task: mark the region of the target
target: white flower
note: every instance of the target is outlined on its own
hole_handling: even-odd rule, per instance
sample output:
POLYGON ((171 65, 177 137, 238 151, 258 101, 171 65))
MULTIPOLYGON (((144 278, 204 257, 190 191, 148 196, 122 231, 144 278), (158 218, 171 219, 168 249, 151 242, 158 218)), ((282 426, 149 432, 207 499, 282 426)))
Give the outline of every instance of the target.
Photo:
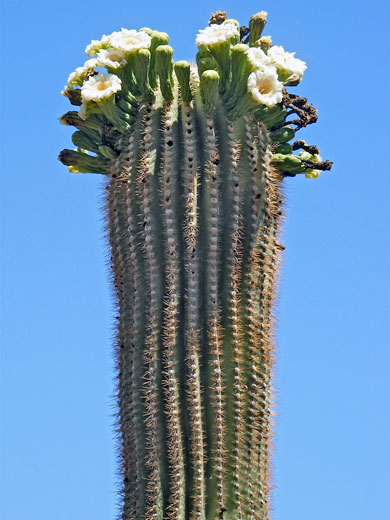
POLYGON ((109 45, 110 36, 106 35, 103 35, 101 39, 102 40, 92 40, 90 44, 86 47, 85 51, 88 56, 93 56, 97 54, 99 50, 103 49, 108 47, 109 45))
POLYGON ((248 90, 254 99, 261 104, 271 107, 281 102, 282 100, 282 96, 283 84, 278 79, 276 69, 269 67, 263 70, 265 71, 257 70, 249 75, 248 82, 248 90))
POLYGON ((86 61, 82 67, 77 67, 75 71, 70 74, 68 78, 68 85, 71 86, 82 85, 88 73, 88 72, 92 72, 97 64, 97 59, 91 59, 86 61))
POLYGON ((115 69, 125 66, 127 62, 124 51, 120 49, 111 48, 109 49, 104 49, 100 50, 97 56, 97 65, 100 67, 105 67, 115 69))
POLYGON ((257 69, 263 70, 267 67, 269 67, 271 63, 271 59, 265 54, 261 48, 257 47, 250 47, 246 52, 246 53, 251 64, 257 69))
POLYGON ((121 80, 115 74, 110 74, 98 73, 98 74, 89 78, 84 84, 81 90, 81 94, 83 105, 90 101, 94 101, 98 102, 106 99, 112 96, 116 92, 121 91, 121 80))
POLYGON ((286 52, 282 46, 272 46, 268 52, 268 56, 270 57, 271 61, 282 75, 286 79, 293 75, 301 80, 304 73, 307 67, 305 62, 294 57, 295 53, 286 52))
POLYGON ((196 44, 198 47, 202 45, 207 45, 207 46, 220 44, 228 41, 234 37, 239 37, 239 33, 238 28, 234 23, 227 23, 221 25, 217 24, 213 24, 209 26, 202 30, 200 30, 196 38, 196 44))
POLYGON ((151 37, 147 33, 143 31, 129 30, 122 28, 121 32, 115 32, 111 34, 110 41, 110 46, 114 48, 119 49, 127 53, 132 53, 136 51, 141 48, 149 48, 151 43, 151 37))

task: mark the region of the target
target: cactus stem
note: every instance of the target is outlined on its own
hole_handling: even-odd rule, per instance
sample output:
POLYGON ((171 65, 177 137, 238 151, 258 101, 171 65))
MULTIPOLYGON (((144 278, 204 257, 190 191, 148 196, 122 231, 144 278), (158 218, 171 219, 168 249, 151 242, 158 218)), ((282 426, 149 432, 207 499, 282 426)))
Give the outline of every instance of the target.
POLYGON ((80 111, 69 111, 60 118, 61 123, 77 127, 72 137, 76 150, 63 149, 58 158, 73 174, 95 172, 108 177, 106 201, 107 236, 111 247, 112 276, 118 313, 115 351, 117 378, 117 431, 121 468, 121 520, 270 520, 273 417, 274 316, 273 312, 281 246, 279 242, 283 178, 300 174, 313 178, 331 167, 330 161, 321 162, 318 148, 301 141, 290 144, 297 130, 317 120, 317 111, 304 98, 289 93, 287 87, 299 84, 307 65, 262 35, 267 16, 264 11, 252 16, 247 28, 218 11, 197 37, 196 66, 186 61, 174 62, 168 34, 145 27, 139 31, 125 29, 92 41, 85 51, 93 58, 71 74, 63 93, 80 111), (108 74, 95 70, 104 63, 108 74))

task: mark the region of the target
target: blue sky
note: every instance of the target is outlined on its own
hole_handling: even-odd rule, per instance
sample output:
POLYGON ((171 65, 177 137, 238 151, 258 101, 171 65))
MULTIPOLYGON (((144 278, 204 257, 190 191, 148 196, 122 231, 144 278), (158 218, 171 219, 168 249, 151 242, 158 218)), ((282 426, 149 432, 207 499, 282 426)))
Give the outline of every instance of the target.
POLYGON ((116 472, 112 422, 113 360, 111 353, 113 310, 107 273, 107 249, 103 238, 101 216, 101 179, 93 175, 73 176, 55 159, 62 148, 71 148, 71 130, 60 125, 56 119, 70 108, 60 92, 70 72, 83 63, 85 44, 115 30, 148 26, 170 33, 175 60, 195 58, 195 34, 208 23, 210 12, 222 9, 245 25, 252 14, 264 8, 270 14, 266 34, 309 64, 299 91, 319 109, 319 123, 300 132, 303 139, 320 146, 322 157, 334 160, 334 169, 314 181, 300 177, 286 180, 287 210, 283 241, 286 246, 278 305, 278 358, 276 378, 278 409, 275 455, 275 520, 360 520, 388 518, 390 512, 384 489, 389 486, 389 308, 389 246, 388 115, 385 88, 388 57, 385 34, 388 17, 386 2, 378 0, 366 4, 349 1, 208 2, 201 0, 194 3, 164 2, 95 1, 59 2, 19 0, 2 4, 2 63, 1 102, 3 115, 1 200, 2 222, 2 411, 1 518, 8 520, 112 520, 116 514, 116 472))

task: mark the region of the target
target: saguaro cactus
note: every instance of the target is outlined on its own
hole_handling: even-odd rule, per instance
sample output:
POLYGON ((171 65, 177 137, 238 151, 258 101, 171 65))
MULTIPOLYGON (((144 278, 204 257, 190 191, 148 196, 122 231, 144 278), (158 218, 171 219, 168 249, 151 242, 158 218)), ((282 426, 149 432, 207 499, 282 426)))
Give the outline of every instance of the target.
POLYGON ((297 129, 317 120, 316 110, 303 98, 289 94, 285 87, 298 84, 307 66, 279 46, 273 46, 270 37, 261 37, 267 15, 262 11, 251 18, 248 29, 219 11, 197 37, 196 66, 185 61, 173 62, 167 34, 146 28, 116 32, 90 44, 85 51, 92 58, 70 75, 64 94, 79 110, 62 115, 61 122, 78 128, 71 138, 78 149, 62 151, 59 158, 74 173, 99 173, 106 177, 106 219, 118 313, 116 352, 117 376, 118 432, 120 437, 122 488, 121 519, 269 519, 271 491, 273 328, 272 308, 280 253, 279 230, 283 210, 282 179, 301 173, 313 178, 332 164, 320 160, 318 149, 299 140, 290 145, 297 129), (105 66, 107 73, 95 70, 105 66))

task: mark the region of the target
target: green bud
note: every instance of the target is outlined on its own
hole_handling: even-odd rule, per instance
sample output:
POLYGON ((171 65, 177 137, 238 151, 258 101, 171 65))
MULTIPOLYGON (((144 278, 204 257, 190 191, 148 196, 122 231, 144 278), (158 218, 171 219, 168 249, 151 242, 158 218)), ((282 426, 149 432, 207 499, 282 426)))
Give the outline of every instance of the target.
POLYGON ((255 111, 255 116, 258 121, 262 122, 270 128, 279 126, 283 124, 285 120, 286 116, 286 111, 278 106, 269 107, 263 106, 255 111))
POLYGON ((304 173, 306 168, 304 164, 299 156, 294 155, 274 154, 272 157, 271 161, 274 166, 283 172, 286 172, 290 174, 294 174, 304 173))
POLYGON ((149 82, 152 89, 156 89, 158 86, 155 67, 156 61, 156 57, 155 52, 157 48, 162 45, 167 45, 169 42, 169 36, 166 32, 152 31, 151 38, 151 44, 150 48, 151 58, 149 72, 149 82))
POLYGON ((150 101, 155 99, 155 95, 149 84, 149 69, 150 65, 151 55, 148 49, 140 49, 135 55, 133 61, 133 71, 136 83, 137 94, 145 98, 146 101, 150 101))
POLYGON ((293 148, 291 144, 287 143, 284 143, 279 145, 274 149, 274 153, 281 154, 286 154, 284 155, 292 154, 293 152, 293 148))
POLYGON ((160 45, 156 50, 155 54, 156 58, 155 69, 156 67, 156 72, 160 79, 160 86, 161 92, 165 100, 171 101, 173 98, 173 77, 172 79, 173 61, 172 63, 173 50, 171 46, 165 45, 160 45))
POLYGON ((108 146, 106 145, 100 145, 98 148, 98 152, 104 157, 111 160, 114 159, 118 158, 118 154, 108 146))
POLYGON ((114 94, 108 98, 98 103, 102 111, 105 116, 113 125, 120 133, 125 133, 131 130, 131 126, 125 121, 126 117, 121 117, 122 114, 132 117, 122 112, 117 108, 114 94))
POLYGON ((74 150, 64 149, 59 154, 58 158, 65 166, 75 167, 76 170, 77 168, 77 172, 84 173, 99 173, 106 174, 108 173, 109 161, 103 158, 90 156, 82 151, 80 150, 74 150))
POLYGON ((84 149, 97 153, 99 152, 99 147, 94 140, 89 137, 88 135, 81 131, 75 131, 72 136, 72 140, 73 144, 78 147, 84 149))
POLYGON ((196 55, 196 60, 198 63, 198 60, 207 57, 211 57, 211 54, 207 46, 201 45, 200 47, 199 45, 198 51, 196 55))
POLYGON ((220 92, 224 93, 226 90, 230 81, 231 71, 231 41, 226 41, 228 42, 224 42, 210 46, 209 47, 210 52, 214 58, 216 62, 218 67, 218 71, 220 78, 219 87, 220 85, 220 92))
POLYGON ((150 50, 153 51, 159 46, 162 45, 167 45, 169 42, 169 36, 167 33, 154 30, 153 29, 151 36, 152 37, 150 50))
MULTIPOLYGON (((125 122, 129 125, 133 125, 134 121, 136 120, 137 114, 131 114, 127 112, 122 110, 118 105, 116 111, 120 119, 125 122)), ((130 130, 130 128, 127 129, 130 130)))
MULTIPOLYGON (((73 126, 87 134, 93 139, 93 135, 100 136, 101 132, 101 125, 100 121, 93 117, 91 117, 85 120, 80 118, 78 111, 70 111, 65 114, 59 118, 60 123, 66 126, 73 126)), ((96 142, 99 139, 95 139, 96 142)))
POLYGON ((175 73, 180 86, 181 96, 184 103, 187 103, 191 101, 193 96, 192 95, 190 87, 190 66, 189 62, 185 61, 178 61, 174 66, 175 73))
POLYGON ((138 30, 141 31, 145 32, 150 36, 152 36, 153 32, 152 28, 144 27, 138 30))
POLYGON ((264 28, 267 22, 267 14, 264 10, 251 17, 249 24, 250 33, 249 36, 249 46, 255 46, 255 42, 260 38, 264 28))
POLYGON ((283 128, 270 132, 270 137, 273 142, 278 143, 284 143, 289 141, 294 138, 295 134, 295 131, 290 127, 288 126, 283 128))
POLYGON ((198 58, 198 53, 197 56, 197 62, 199 78, 203 73, 204 71, 209 70, 217 70, 218 68, 217 62, 215 60, 210 54, 205 56, 201 57, 198 58))
POLYGON ((127 99, 119 98, 121 99, 117 100, 117 106, 123 111, 131 115, 136 115, 138 112, 138 108, 136 107, 132 104, 127 101, 125 100, 127 99))
POLYGON ((200 86, 202 99, 204 107, 206 113, 210 113, 214 110, 218 94, 220 77, 217 71, 211 70, 203 72, 200 81, 200 86))
POLYGON ((226 94, 226 102, 229 109, 232 109, 237 102, 247 91, 247 84, 249 75, 253 68, 249 61, 247 53, 248 47, 244 44, 236 44, 231 51, 231 82, 226 94))

